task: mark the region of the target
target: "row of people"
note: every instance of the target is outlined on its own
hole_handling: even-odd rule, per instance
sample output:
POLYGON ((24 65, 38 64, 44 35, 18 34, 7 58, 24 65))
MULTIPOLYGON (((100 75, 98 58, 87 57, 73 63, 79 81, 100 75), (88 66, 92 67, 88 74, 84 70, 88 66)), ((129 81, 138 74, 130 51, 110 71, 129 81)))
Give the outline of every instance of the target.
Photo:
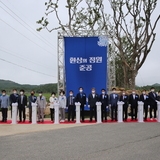
MULTIPOLYGON (((88 97, 86 95, 84 92, 82 87, 79 88, 79 92, 75 97, 72 90, 69 93, 69 95, 66 99, 65 92, 61 90, 59 97, 57 98, 55 93, 54 92, 52 93, 50 98, 49 99, 50 105, 51 121, 53 121, 54 109, 54 103, 59 103, 60 113, 61 117, 61 121, 64 122, 65 118, 65 109, 67 106, 68 110, 68 121, 70 121, 70 116, 73 122, 75 115, 75 102, 80 102, 81 104, 80 109, 81 107, 81 118, 83 122, 84 120, 84 107, 86 104, 88 98, 88 107, 90 108, 90 121, 92 121, 94 115, 96 121, 97 120, 96 107, 96 102, 101 102, 102 104, 101 108, 102 114, 102 121, 107 119, 107 111, 109 107, 111 110, 111 120, 117 120, 117 103, 118 101, 122 101, 124 102, 123 109, 123 119, 127 121, 128 113, 128 106, 132 107, 131 108, 131 116, 132 120, 137 118, 137 113, 138 101, 140 101, 144 102, 144 109, 145 115, 144 119, 146 120, 148 115, 148 109, 150 106, 150 116, 151 120, 153 118, 152 114, 152 110, 154 110, 154 118, 156 118, 157 102, 155 101, 160 100, 160 96, 155 93, 155 90, 152 86, 151 90, 147 96, 145 89, 140 96, 136 93, 134 89, 132 92, 133 93, 129 95, 128 96, 124 90, 121 95, 117 94, 116 92, 116 88, 112 88, 112 92, 109 96, 103 88, 100 95, 97 94, 95 88, 92 88, 90 93, 88 97)), ((25 109, 27 105, 27 97, 24 93, 24 90, 20 90, 20 94, 18 94, 16 89, 14 89, 12 94, 10 96, 6 95, 6 91, 2 89, 2 95, 0 98, 1 105, 2 111, 2 121, 7 121, 7 110, 10 103, 11 109, 12 112, 12 103, 18 103, 19 119, 20 123, 22 120, 22 116, 24 121, 26 120, 25 109)), ((38 97, 35 96, 35 92, 31 90, 31 94, 28 98, 29 106, 28 104, 29 110, 29 120, 31 123, 32 119, 32 103, 37 103, 38 111, 38 120, 39 122, 41 118, 43 123, 44 119, 44 110, 46 106, 46 99, 42 94, 42 92, 40 92, 38 97)))

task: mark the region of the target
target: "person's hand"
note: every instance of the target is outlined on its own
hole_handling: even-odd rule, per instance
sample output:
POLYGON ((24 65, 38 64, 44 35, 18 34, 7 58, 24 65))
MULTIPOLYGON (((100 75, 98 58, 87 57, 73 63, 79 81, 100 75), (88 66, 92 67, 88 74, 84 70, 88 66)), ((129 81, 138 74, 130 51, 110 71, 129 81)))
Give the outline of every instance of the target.
POLYGON ((148 108, 150 108, 150 105, 148 105, 148 108))
POLYGON ((108 108, 108 106, 105 107, 108 108))
POLYGON ((88 108, 90 108, 90 105, 88 105, 88 108))

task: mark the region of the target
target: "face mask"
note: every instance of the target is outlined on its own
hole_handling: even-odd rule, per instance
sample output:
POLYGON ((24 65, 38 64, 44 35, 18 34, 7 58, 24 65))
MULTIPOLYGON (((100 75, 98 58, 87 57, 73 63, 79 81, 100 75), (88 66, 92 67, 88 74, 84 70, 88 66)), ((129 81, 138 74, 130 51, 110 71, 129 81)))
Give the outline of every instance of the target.
POLYGON ((125 93, 122 94, 125 95, 125 93))
POLYGON ((52 96, 53 97, 55 97, 54 93, 52 96))
POLYGON ((144 91, 143 94, 146 94, 144 91))
POLYGON ((79 92, 83 92, 83 90, 79 90, 79 92))
POLYGON ((92 91, 93 95, 95 92, 96 91, 92 91))
POLYGON ((70 94, 70 96, 73 96, 73 94, 70 94))
POLYGON ((132 92, 132 94, 135 94, 135 92, 132 92))
POLYGON ((2 93, 3 97, 5 94, 6 93, 2 93))
POLYGON ((153 92, 154 92, 154 89, 150 90, 153 92))
POLYGON ((102 92, 102 94, 105 94, 105 92, 102 92))
POLYGON ((63 96, 63 93, 59 94, 62 96, 63 96))
POLYGON ((113 90, 113 93, 115 93, 115 90, 113 90))
POLYGON ((12 93, 16 94, 18 92, 15 91, 12 93))
POLYGON ((40 96, 42 96, 41 92, 39 95, 40 96))
POLYGON ((20 92, 21 95, 23 95, 23 92, 20 92))

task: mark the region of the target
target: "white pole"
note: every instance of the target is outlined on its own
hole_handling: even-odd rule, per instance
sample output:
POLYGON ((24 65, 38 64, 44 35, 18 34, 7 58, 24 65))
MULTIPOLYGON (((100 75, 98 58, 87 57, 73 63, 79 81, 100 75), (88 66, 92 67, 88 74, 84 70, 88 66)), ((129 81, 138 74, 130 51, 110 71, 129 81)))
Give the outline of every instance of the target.
POLYGON ((100 102, 96 102, 97 110, 97 123, 102 123, 101 116, 101 107, 102 103, 100 102))
POLYGON ((74 104, 76 105, 76 122, 77 124, 81 123, 80 120, 80 107, 81 103, 79 102, 74 104))
POLYGON ((157 119, 158 117, 157 121, 160 122, 160 101, 157 101, 158 113, 157 119))
POLYGON ((35 103, 30 104, 32 105, 32 124, 37 124, 37 104, 35 103))
POLYGON ((17 124, 17 115, 18 103, 12 103, 12 124, 17 124))
POLYGON ((144 122, 143 117, 143 111, 144 103, 140 101, 138 103, 138 122, 144 122))
POLYGON ((118 123, 122 123, 123 121, 123 106, 124 102, 120 101, 118 101, 117 105, 118 103, 118 123))
POLYGON ((59 104, 58 103, 54 103, 54 124, 59 124, 59 104))

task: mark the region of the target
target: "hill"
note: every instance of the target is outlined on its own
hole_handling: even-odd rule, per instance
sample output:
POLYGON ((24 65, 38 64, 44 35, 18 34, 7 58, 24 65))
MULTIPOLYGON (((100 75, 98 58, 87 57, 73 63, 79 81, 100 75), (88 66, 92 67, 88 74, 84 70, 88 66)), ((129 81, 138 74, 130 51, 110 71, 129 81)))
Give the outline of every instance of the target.
POLYGON ((57 92, 57 84, 52 83, 48 84, 38 85, 32 85, 26 84, 24 85, 16 83, 12 81, 6 80, 0 80, 0 90, 4 89, 9 92, 13 89, 16 88, 18 90, 23 89, 27 92, 31 92, 29 91, 34 90, 36 92, 42 91, 42 92, 46 93, 50 92, 49 93, 54 91, 57 92))

